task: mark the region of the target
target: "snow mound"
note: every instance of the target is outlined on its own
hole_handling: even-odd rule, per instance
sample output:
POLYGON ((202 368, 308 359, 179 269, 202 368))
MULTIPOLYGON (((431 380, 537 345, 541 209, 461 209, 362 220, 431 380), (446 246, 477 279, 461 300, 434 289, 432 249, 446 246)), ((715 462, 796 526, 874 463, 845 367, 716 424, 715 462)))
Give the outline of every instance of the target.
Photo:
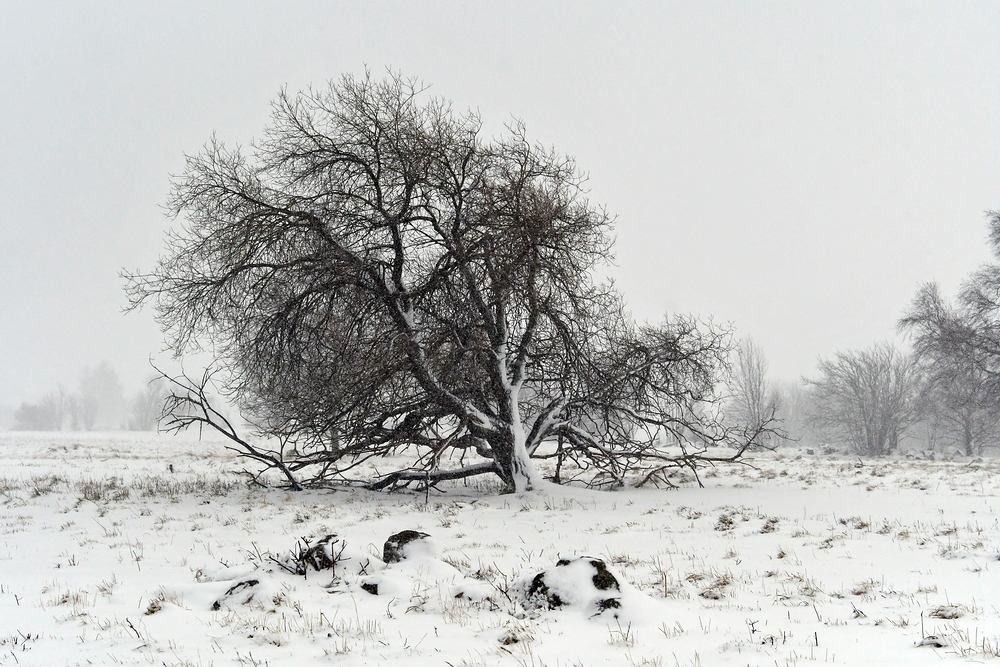
POLYGON ((553 609, 568 607, 580 609, 592 616, 621 608, 621 586, 618 579, 601 559, 586 556, 558 560, 555 567, 544 570, 521 582, 520 589, 524 606, 528 609, 553 609))

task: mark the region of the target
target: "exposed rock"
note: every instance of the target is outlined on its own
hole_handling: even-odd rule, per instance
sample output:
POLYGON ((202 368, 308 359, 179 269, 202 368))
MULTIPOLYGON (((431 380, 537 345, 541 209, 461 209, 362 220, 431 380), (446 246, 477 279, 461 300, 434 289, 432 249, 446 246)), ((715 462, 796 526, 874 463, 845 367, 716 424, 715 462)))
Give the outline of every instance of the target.
POLYGON ((621 609, 619 581, 608 569, 604 561, 590 556, 559 560, 554 568, 540 572, 533 577, 524 589, 525 605, 530 608, 556 609, 565 606, 580 606, 589 607, 598 614, 610 609, 621 609))
POLYGON ((428 534, 419 531, 411 530, 404 530, 389 537, 384 544, 383 553, 383 560, 386 564, 400 562, 406 558, 404 551, 406 546, 412 542, 430 537, 428 534))
POLYGON ((371 582, 365 582, 361 584, 361 588, 367 592, 373 595, 378 595, 378 584, 371 582))
POLYGON ((564 602, 558 594, 551 591, 545 581, 546 576, 546 572, 544 571, 535 575, 527 591, 527 598, 536 603, 534 606, 542 606, 541 602, 549 609, 554 609, 563 606, 564 602))
MULTIPOLYGON (((616 577, 609 572, 605 563, 599 559, 587 559, 596 571, 592 579, 595 588, 602 591, 613 590, 620 590, 619 582, 616 577)), ((557 567, 569 565, 577 559, 562 559, 557 562, 557 567)))
POLYGON ((921 647, 942 648, 948 647, 947 641, 942 637, 934 635, 930 635, 922 638, 915 646, 921 647))
POLYGON ((620 598, 605 598, 597 601, 598 614, 609 609, 617 609, 621 608, 620 598))
POLYGON ((240 582, 234 585, 227 590, 225 594, 227 596, 231 596, 243 590, 257 586, 260 582, 256 579, 249 579, 240 582))
POLYGON ((317 571, 329 569, 335 569, 336 564, 343 549, 343 543, 337 546, 338 540, 336 534, 328 534, 316 542, 301 550, 298 556, 299 562, 317 571))
POLYGON ((246 598, 243 602, 245 603, 252 599, 254 594, 252 589, 260 584, 259 579, 248 579, 239 582, 230 587, 220 599, 215 601, 212 606, 212 611, 217 611, 221 609, 223 603, 227 598, 231 598, 244 592, 249 592, 246 598))
POLYGON ((310 570, 316 571, 333 570, 335 575, 337 563, 341 561, 346 547, 346 542, 338 538, 336 534, 328 534, 314 542, 308 538, 301 538, 295 548, 288 555, 281 558, 271 558, 271 560, 287 571, 297 575, 306 576, 310 570))

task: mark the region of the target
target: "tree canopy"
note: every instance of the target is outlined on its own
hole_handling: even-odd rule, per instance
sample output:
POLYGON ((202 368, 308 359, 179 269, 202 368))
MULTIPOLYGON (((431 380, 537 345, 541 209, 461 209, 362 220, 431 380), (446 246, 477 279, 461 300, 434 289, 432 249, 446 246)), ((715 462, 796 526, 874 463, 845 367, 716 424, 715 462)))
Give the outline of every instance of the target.
MULTIPOLYGON (((910 333, 916 357, 921 365, 925 379, 923 394, 925 410, 942 423, 963 453, 969 455, 980 453, 985 445, 995 443, 1000 435, 998 420, 1000 413, 1000 264, 985 264, 964 282, 954 303, 944 298, 936 284, 928 282, 919 289, 908 311, 899 323, 900 328, 910 333)), ((989 212, 990 241, 994 255, 1000 258, 1000 212, 989 212)))
POLYGON ((888 343, 878 343, 866 349, 838 352, 833 360, 819 360, 820 377, 809 381, 814 390, 814 400, 809 420, 830 434, 844 439, 855 454, 867 456, 884 456, 896 450, 903 434, 918 418, 917 406, 918 378, 917 367, 912 357, 901 353, 888 343))
POLYGON ((515 123, 499 138, 485 139, 476 113, 460 113, 413 81, 392 74, 384 79, 344 77, 323 89, 278 96, 265 137, 247 153, 212 139, 173 183, 170 211, 184 222, 169 238, 167 251, 153 271, 128 275, 131 307, 152 303, 174 353, 210 348, 220 368, 225 390, 272 446, 251 445, 208 402, 205 382, 175 377, 171 409, 175 428, 207 423, 228 435, 242 453, 281 470, 292 486, 349 478, 354 465, 371 457, 404 451, 416 452, 411 464, 369 482, 377 488, 495 473, 508 490, 527 490, 539 481, 531 458, 556 457, 597 482, 620 484, 628 471, 651 478, 668 468, 737 458, 771 426, 769 421, 724 425, 717 415, 717 384, 728 363, 729 333, 683 317, 648 326, 631 321, 614 286, 595 280, 595 269, 611 258, 613 217, 587 199, 583 176, 572 159, 528 141, 523 125, 515 123))

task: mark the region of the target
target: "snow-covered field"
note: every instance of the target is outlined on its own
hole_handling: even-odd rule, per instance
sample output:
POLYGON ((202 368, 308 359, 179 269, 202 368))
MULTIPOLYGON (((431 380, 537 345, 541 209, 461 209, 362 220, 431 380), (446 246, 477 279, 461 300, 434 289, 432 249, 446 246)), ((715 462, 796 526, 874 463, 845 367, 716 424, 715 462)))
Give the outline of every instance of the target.
POLYGON ((526 496, 495 496, 485 482, 456 487, 446 494, 386 494, 352 490, 296 492, 248 487, 231 472, 241 466, 217 444, 162 436, 1 434, 0 447, 0 665, 535 665, 914 665, 987 661, 1000 653, 1000 528, 996 516, 1000 465, 991 460, 946 462, 829 460, 787 451, 756 458, 754 468, 727 468, 708 475, 704 489, 678 477, 681 488, 603 492, 552 486, 526 496), (289 555, 328 534, 336 569, 297 575, 289 555), (552 610, 527 603, 522 594, 538 571, 549 570, 550 591, 559 590, 566 606, 552 610), (387 565, 380 560, 386 538, 409 528, 432 536, 412 544, 404 561, 387 565), (587 560, 552 569, 559 559, 582 555, 602 559, 620 582, 619 590, 597 591, 587 560), (617 601, 600 613, 596 601, 610 597, 617 601))

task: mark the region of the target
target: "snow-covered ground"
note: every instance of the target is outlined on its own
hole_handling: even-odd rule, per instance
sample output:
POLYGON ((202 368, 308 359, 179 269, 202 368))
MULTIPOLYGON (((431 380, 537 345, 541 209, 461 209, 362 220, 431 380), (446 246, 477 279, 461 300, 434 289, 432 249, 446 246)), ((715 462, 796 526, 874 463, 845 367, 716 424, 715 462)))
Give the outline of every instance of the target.
POLYGON ((162 436, 0 434, 0 665, 495 665, 567 666, 611 665, 914 665, 987 661, 1000 653, 1000 526, 996 516, 1000 465, 991 460, 950 462, 829 460, 787 451, 757 457, 754 469, 736 466, 709 473, 704 490, 679 477, 680 488, 606 492, 551 486, 525 496, 495 496, 486 481, 457 486, 446 494, 374 493, 358 490, 292 492, 248 487, 233 473, 241 464, 217 444, 162 436), (290 555, 328 534, 336 569, 296 575, 290 555), (569 605, 551 610, 524 600, 523 593, 543 569, 569 605), (380 560, 386 538, 408 528, 432 536, 412 544, 404 561, 387 565, 380 560), (585 555, 603 560, 620 583, 617 591, 597 591, 586 559, 555 569, 558 559, 585 555), (599 612, 598 599, 610 594, 617 602, 599 612))

